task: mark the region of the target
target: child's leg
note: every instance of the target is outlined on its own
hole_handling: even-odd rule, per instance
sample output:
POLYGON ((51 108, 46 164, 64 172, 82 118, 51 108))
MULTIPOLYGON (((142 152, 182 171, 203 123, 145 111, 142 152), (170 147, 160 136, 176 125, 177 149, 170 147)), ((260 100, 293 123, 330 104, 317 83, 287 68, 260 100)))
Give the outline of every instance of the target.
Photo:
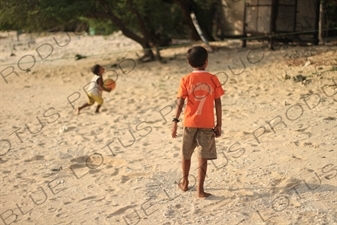
POLYGON ((95 101, 94 100, 89 94, 87 94, 88 100, 88 102, 84 104, 80 107, 79 106, 76 110, 76 114, 78 115, 82 109, 87 107, 93 105, 95 101))
POLYGON ((97 105, 95 113, 99 113, 99 109, 100 109, 103 103, 104 102, 102 97, 100 96, 95 96, 95 98, 94 98, 97 103, 97 105))
POLYGON ((204 190, 204 183, 207 172, 207 164, 208 160, 212 160, 217 158, 217 157, 214 134, 213 130, 209 128, 200 128, 198 131, 197 139, 198 143, 201 147, 196 149, 201 151, 197 151, 198 155, 199 166, 198 171, 198 180, 197 193, 198 197, 207 197, 211 195, 210 193, 206 193, 204 190))
POLYGON ((97 105, 95 113, 99 113, 99 108, 100 110, 101 105, 97 105))
POLYGON ((195 140, 195 135, 198 129, 194 128, 184 127, 184 132, 183 136, 181 153, 182 155, 182 172, 183 176, 182 180, 179 181, 179 188, 184 191, 187 191, 189 182, 188 179, 191 163, 191 157, 195 148, 197 144, 195 140))
POLYGON ((91 106, 91 104, 87 103, 83 104, 80 108, 79 106, 76 110, 76 114, 78 115, 82 109, 86 107, 91 106))
POLYGON ((207 159, 203 158, 198 158, 199 163, 198 174, 198 180, 197 193, 198 197, 207 197, 211 195, 210 193, 206 193, 204 190, 204 181, 206 176, 207 170, 207 159))
POLYGON ((183 190, 183 191, 187 191, 188 189, 188 185, 189 181, 188 180, 189 172, 191 164, 191 160, 190 159, 186 160, 187 159, 182 159, 182 172, 183 176, 182 180, 179 184, 179 188, 183 190))

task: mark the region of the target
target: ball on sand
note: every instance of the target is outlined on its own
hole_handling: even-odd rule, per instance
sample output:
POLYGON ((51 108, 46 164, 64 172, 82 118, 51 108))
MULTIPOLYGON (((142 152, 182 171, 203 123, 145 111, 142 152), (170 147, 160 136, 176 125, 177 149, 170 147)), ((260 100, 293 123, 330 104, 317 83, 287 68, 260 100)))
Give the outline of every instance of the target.
POLYGON ((104 81, 104 87, 108 89, 114 90, 116 86, 116 83, 113 79, 109 78, 105 80, 104 81))

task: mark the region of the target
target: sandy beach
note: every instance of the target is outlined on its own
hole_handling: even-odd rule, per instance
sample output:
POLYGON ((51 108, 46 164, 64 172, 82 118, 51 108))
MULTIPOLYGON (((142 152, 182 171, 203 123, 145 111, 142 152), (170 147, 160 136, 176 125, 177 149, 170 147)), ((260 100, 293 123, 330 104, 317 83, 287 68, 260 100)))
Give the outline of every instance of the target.
POLYGON ((200 200, 196 196, 197 157, 193 156, 190 178, 190 191, 182 192, 176 185, 182 177, 180 153, 183 125, 179 123, 178 138, 172 139, 170 133, 177 91, 181 77, 193 70, 186 62, 185 53, 188 48, 201 43, 173 42, 173 46, 161 51, 166 63, 156 62, 141 63, 138 58, 142 53, 141 46, 117 33, 106 37, 64 33, 33 35, 22 34, 18 42, 14 33, 1 33, 0 64, 0 106, 0 160, 1 176, 0 225, 17 224, 121 224, 132 225, 155 224, 170 225, 197 224, 204 225, 301 224, 337 225, 337 45, 299 47, 295 46, 279 46, 270 51, 265 42, 251 41, 246 48, 240 48, 241 44, 238 40, 211 43, 217 49, 209 55, 209 65, 207 70, 217 75, 226 93, 222 98, 223 121, 222 136, 216 140, 218 159, 209 162, 205 188, 212 196, 200 200), (109 93, 103 92, 104 103, 99 114, 94 113, 95 107, 83 109, 80 115, 74 115, 74 109, 87 101, 84 89, 93 77, 90 68, 98 62, 108 70, 104 76, 116 79, 116 89, 109 93), (77 61, 75 55, 87 56, 77 61))

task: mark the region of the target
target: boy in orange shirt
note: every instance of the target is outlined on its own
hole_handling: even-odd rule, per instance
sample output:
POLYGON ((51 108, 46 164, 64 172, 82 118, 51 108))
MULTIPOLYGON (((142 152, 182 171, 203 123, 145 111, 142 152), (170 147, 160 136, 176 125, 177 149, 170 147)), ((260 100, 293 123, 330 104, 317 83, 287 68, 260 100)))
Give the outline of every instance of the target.
POLYGON ((188 62, 195 70, 182 78, 178 91, 175 117, 172 121, 172 132, 171 134, 173 138, 177 137, 177 125, 186 97, 187 103, 184 114, 184 131, 182 145, 182 170, 183 176, 182 181, 178 187, 184 191, 188 191, 188 177, 191 164, 191 157, 195 148, 199 163, 198 174, 197 196, 201 198, 210 196, 212 194, 204 192, 204 182, 207 170, 207 160, 217 159, 215 141, 215 137, 220 137, 221 133, 222 120, 221 97, 224 93, 220 83, 216 76, 205 71, 208 64, 208 54, 206 49, 200 46, 191 47, 187 52, 187 56, 188 62), (216 125, 214 119, 214 104, 216 113, 216 125))

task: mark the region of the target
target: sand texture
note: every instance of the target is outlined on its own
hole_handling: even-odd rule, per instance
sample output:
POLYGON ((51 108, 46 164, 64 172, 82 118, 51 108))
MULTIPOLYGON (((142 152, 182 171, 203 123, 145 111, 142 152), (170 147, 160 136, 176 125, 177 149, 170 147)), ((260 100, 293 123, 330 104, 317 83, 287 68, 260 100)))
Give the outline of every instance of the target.
POLYGON ((207 70, 217 75, 226 93, 222 98, 223 125, 221 137, 216 140, 218 160, 209 161, 205 189, 213 195, 206 199, 196 198, 197 158, 193 156, 190 177, 190 191, 181 192, 177 184, 182 177, 180 151, 183 124, 179 123, 177 139, 171 139, 171 120, 174 114, 175 98, 181 77, 193 70, 186 62, 185 53, 190 46, 201 43, 192 43, 181 46, 173 46, 161 51, 166 63, 154 62, 142 63, 137 59, 142 53, 141 47, 132 41, 118 34, 105 37, 99 36, 53 34, 36 36, 22 35, 19 42, 13 33, 1 33, 0 84, 0 160, 1 176, 0 225, 5 224, 77 224, 176 225, 191 224, 210 225, 299 224, 332 225, 337 223, 337 49, 336 45, 307 47, 282 46, 270 51, 264 42, 249 42, 247 48, 241 49, 239 41, 232 41, 211 43, 218 48, 209 55, 209 65, 207 70), (109 71, 104 75, 116 80, 116 88, 110 93, 103 93, 104 103, 99 114, 94 113, 95 107, 83 109, 78 117, 73 110, 87 101, 83 87, 90 82, 92 75, 90 68, 97 63, 102 65, 109 71), (74 59, 76 54, 87 57, 79 60, 74 59))

